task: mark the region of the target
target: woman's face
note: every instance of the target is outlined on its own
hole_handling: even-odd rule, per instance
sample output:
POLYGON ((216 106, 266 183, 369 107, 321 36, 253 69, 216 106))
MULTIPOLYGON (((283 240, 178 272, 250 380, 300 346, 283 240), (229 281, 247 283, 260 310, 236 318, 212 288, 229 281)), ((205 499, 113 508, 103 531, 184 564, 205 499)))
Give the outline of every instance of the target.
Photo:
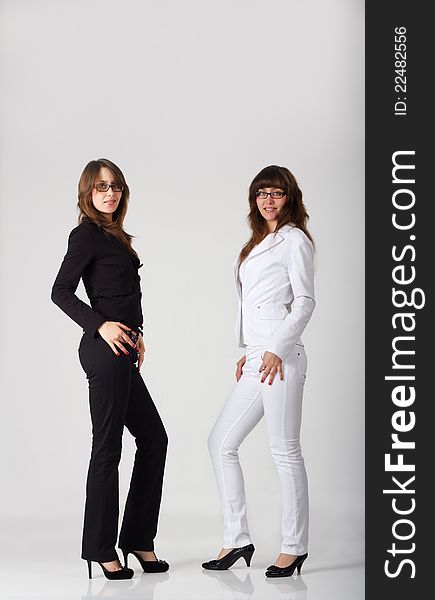
POLYGON ((92 189, 92 199, 94 207, 99 211, 105 214, 108 220, 112 220, 112 215, 118 207, 122 196, 122 186, 120 186, 111 170, 105 167, 102 167, 92 189), (107 185, 113 185, 115 190, 111 187, 107 185))
POLYGON ((276 224, 280 212, 286 202, 287 198, 283 189, 281 188, 269 187, 267 188, 259 188, 256 195, 257 206, 261 215, 268 223, 270 225, 276 224))

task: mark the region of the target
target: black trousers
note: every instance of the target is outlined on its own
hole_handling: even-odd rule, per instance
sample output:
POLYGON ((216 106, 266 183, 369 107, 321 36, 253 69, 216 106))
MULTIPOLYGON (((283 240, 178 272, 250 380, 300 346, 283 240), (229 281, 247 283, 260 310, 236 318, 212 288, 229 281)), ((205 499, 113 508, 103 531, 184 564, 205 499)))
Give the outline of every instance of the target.
POLYGON ((80 362, 88 380, 90 409, 92 425, 92 447, 86 486, 86 497, 82 543, 82 558, 107 563, 118 558, 115 549, 118 535, 119 501, 118 467, 121 456, 123 430, 125 425, 135 439, 137 450, 119 538, 119 548, 139 550, 153 550, 159 514, 167 446, 167 436, 162 422, 144 382, 136 366, 137 354, 135 349, 124 344, 130 355, 116 356, 102 336, 93 337, 84 332, 78 349, 80 362))

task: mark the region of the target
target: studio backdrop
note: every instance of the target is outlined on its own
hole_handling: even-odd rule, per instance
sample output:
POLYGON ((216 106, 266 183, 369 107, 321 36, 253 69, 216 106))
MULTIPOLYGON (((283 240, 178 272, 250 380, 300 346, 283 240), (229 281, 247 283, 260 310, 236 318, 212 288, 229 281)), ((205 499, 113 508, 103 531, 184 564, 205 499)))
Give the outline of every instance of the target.
MULTIPOLYGON (((303 337, 308 358, 301 441, 308 473, 311 507, 310 551, 312 564, 321 567, 359 564, 363 556, 363 394, 363 255, 363 125, 363 2, 356 0, 178 1, 101 0, 53 1, 1 1, 2 108, 0 245, 1 249, 1 475, 0 516, 5 539, 0 552, 12 547, 31 552, 33 538, 55 552, 52 541, 63 540, 62 555, 79 558, 85 483, 91 440, 87 382, 76 354, 82 330, 50 301, 51 287, 66 250, 68 233, 77 223, 77 182, 87 161, 105 156, 121 166, 132 193, 125 225, 140 256, 146 354, 142 373, 170 436, 157 547, 159 554, 200 561, 221 546, 222 521, 214 476, 206 445, 208 434, 235 381, 235 363, 243 354, 233 339, 236 307, 232 264, 249 235, 247 191, 250 181, 265 165, 286 165, 297 177, 310 218, 309 227, 316 243, 316 309, 303 337)), ((265 426, 261 422, 239 450, 245 476, 251 532, 260 557, 271 558, 280 546, 280 486, 270 455, 265 426)), ((122 509, 132 466, 134 442, 126 430, 120 468, 122 509)), ((82 283, 76 292, 87 302, 82 283)))

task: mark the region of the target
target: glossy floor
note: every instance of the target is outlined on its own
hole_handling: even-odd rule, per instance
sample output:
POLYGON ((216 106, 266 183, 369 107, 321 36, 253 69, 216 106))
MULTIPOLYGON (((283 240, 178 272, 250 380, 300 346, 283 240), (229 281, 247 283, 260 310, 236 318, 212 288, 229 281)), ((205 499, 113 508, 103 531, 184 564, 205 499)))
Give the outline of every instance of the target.
POLYGON ((200 563, 215 557, 219 549, 219 520, 197 517, 192 529, 193 519, 166 516, 162 521, 156 547, 157 556, 170 562, 170 571, 162 574, 144 574, 137 560, 130 554, 128 565, 136 570, 133 579, 119 582, 106 580, 99 565, 93 562, 93 579, 89 581, 86 561, 80 558, 81 514, 74 519, 58 518, 54 515, 49 519, 45 517, 0 519, 0 600, 81 600, 91 598, 104 598, 116 600, 273 600, 364 600, 364 579, 363 550, 361 536, 343 535, 343 528, 339 529, 340 536, 327 536, 319 523, 314 523, 309 555, 302 568, 302 575, 289 578, 269 579, 264 576, 265 568, 273 562, 276 556, 272 534, 263 538, 257 534, 251 567, 247 568, 243 558, 236 562, 230 570, 217 572, 203 570, 200 563))
POLYGON ((162 574, 146 574, 141 571, 138 564, 130 564, 136 569, 133 580, 119 582, 106 580, 97 564, 93 565, 94 578, 88 581, 85 561, 78 560, 73 564, 64 564, 59 560, 47 564, 39 560, 24 564, 16 562, 14 568, 11 563, 2 575, 0 598, 11 600, 55 599, 60 600, 72 599, 81 600, 91 598, 108 598, 116 600, 239 600, 251 598, 255 600, 356 600, 364 600, 364 570, 363 565, 331 568, 326 568, 307 559, 301 576, 296 576, 271 580, 264 577, 264 563, 254 560, 249 569, 240 561, 227 571, 213 572, 202 570, 199 564, 193 561, 185 563, 172 561, 170 572, 162 574))

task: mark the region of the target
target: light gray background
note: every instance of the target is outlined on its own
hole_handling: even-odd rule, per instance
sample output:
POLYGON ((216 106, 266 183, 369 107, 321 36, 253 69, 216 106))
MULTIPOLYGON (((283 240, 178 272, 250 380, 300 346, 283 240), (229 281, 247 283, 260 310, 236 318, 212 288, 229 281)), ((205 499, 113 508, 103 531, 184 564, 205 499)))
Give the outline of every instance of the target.
MULTIPOLYGON (((141 270, 147 353, 142 374, 159 409, 170 438, 157 550, 169 560, 205 560, 221 547, 221 521, 216 486, 206 447, 208 432, 233 385, 236 360, 243 354, 234 343, 235 299, 232 276, 233 260, 247 238, 247 189, 253 176, 267 164, 286 165, 296 174, 311 218, 309 226, 317 245, 316 268, 317 307, 303 337, 308 357, 302 439, 309 479, 311 504, 310 565, 322 569, 363 562, 363 307, 363 107, 363 1, 324 0, 116 1, 2 0, 1 11, 2 144, 1 149, 1 376, 2 380, 0 517, 4 536, 0 552, 38 553, 39 561, 58 555, 75 562, 79 556, 85 484, 91 442, 87 384, 76 353, 82 330, 50 301, 51 287, 66 250, 68 232, 76 225, 76 185, 86 162, 104 155, 122 167, 132 192, 125 225, 144 264, 141 270)), ((259 424, 241 448, 251 528, 258 558, 271 563, 280 546, 280 497, 278 481, 270 455, 264 424, 259 424)), ((125 499, 135 445, 126 430, 121 468, 121 508, 125 499)), ((78 293, 87 300, 81 284, 78 293)))

